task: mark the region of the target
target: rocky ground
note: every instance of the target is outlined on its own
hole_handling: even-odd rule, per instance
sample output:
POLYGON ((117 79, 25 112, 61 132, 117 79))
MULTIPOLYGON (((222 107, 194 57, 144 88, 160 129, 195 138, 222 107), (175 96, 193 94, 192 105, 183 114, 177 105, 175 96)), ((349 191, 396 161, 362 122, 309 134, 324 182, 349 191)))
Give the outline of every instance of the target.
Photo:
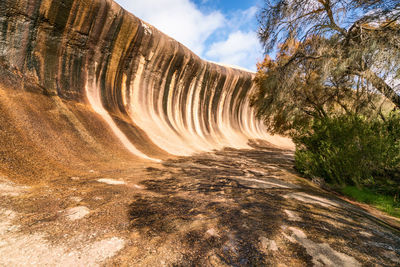
POLYGON ((16 183, 12 178, 3 175, 0 179, 0 266, 248 266, 400 266, 400 234, 397 220, 386 217, 370 208, 365 210, 319 188, 298 176, 293 170, 293 152, 254 142, 255 150, 237 150, 231 149, 184 158, 171 159, 158 164, 120 169, 102 170, 90 169, 77 176, 59 177, 33 184, 16 183))

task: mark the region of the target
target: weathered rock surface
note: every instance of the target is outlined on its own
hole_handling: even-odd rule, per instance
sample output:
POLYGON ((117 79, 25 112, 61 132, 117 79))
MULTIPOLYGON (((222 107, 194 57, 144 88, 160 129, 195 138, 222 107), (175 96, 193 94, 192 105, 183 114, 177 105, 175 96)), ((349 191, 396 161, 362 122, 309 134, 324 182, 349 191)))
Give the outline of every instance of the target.
POLYGON ((0 0, 0 266, 11 266, 241 266, 397 266, 400 262, 400 242, 398 220, 386 216, 369 207, 363 209, 318 188, 297 176, 293 168, 293 151, 277 147, 291 144, 285 139, 267 135, 249 107, 248 97, 252 89, 252 73, 203 61, 182 45, 123 10, 114 2, 107 0, 0 0), (192 153, 220 149, 226 146, 234 147, 212 152, 192 153), (270 143, 258 140, 247 143, 252 138, 267 139, 270 143))
POLYGON ((226 149, 221 151, 168 160, 150 167, 116 168, 101 171, 81 173, 78 180, 65 177, 39 183, 21 192, 19 186, 10 183, 5 192, 16 191, 18 195, 0 195, 0 266, 11 266, 77 266, 298 266, 398 266, 400 258, 400 233, 398 229, 366 211, 314 186, 309 182, 298 177, 292 168, 293 158, 289 151, 281 150, 267 145, 261 146, 253 144, 255 150, 226 149), (104 175, 125 181, 124 185, 97 182, 104 175))
MULTIPOLYGON (((248 138, 268 138, 261 123, 254 119, 253 111, 249 106, 249 94, 253 88, 252 73, 203 61, 184 46, 122 9, 111 0, 21 0, 3 0, 0 9, 0 59, 6 64, 23 74, 26 80, 35 84, 47 94, 89 103, 95 111, 103 117, 113 132, 129 151, 142 159, 162 159, 166 154, 181 155, 189 155, 201 151, 209 151, 227 146, 246 149, 248 138)), ((286 142, 276 137, 276 141, 286 142)))

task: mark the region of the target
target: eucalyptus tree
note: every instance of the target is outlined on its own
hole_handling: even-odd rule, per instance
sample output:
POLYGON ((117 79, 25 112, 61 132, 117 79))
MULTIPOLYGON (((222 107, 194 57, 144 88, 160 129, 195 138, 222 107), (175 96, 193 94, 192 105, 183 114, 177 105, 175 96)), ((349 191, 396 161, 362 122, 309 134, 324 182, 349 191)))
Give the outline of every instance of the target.
POLYGON ((271 0, 266 2, 259 15, 260 30, 259 36, 265 48, 266 54, 275 54, 274 58, 267 55, 263 62, 259 63, 257 76, 255 80, 258 86, 258 92, 253 96, 252 103, 257 109, 259 116, 263 118, 272 132, 286 133, 308 125, 313 118, 321 118, 338 113, 361 113, 365 115, 382 114, 382 109, 390 107, 400 107, 400 97, 397 91, 400 77, 400 0, 271 0))

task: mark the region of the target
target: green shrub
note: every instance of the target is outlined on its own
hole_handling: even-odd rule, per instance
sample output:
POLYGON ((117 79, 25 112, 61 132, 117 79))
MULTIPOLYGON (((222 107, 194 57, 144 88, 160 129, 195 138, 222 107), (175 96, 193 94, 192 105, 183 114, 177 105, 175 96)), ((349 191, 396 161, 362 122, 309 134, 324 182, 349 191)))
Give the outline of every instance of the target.
POLYGON ((346 115, 314 121, 310 130, 294 137, 294 141, 297 147, 295 155, 296 169, 308 177, 320 177, 330 184, 342 186, 347 185, 354 185, 358 187, 374 188, 378 193, 387 194, 394 196, 399 194, 400 188, 400 118, 399 114, 394 114, 383 120, 368 120, 356 115, 346 115))

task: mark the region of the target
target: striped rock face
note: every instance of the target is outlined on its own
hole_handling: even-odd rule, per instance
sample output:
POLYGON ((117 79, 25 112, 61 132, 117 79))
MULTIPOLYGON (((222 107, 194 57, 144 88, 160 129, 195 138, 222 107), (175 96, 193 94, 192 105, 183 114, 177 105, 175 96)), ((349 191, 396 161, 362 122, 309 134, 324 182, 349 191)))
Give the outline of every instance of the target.
POLYGON ((43 89, 44 93, 88 104, 105 120, 115 135, 130 152, 141 158, 155 161, 168 155, 190 155, 197 152, 208 151, 225 147, 247 148, 248 139, 265 139, 277 145, 291 147, 291 142, 285 138, 269 136, 249 105, 249 98, 254 86, 252 81, 254 73, 205 61, 201 59, 181 44, 127 12, 111 0, 2 0, 0 7, 0 57, 2 62, 16 69, 28 79, 43 89), (150 152, 145 147, 158 147, 150 152))

